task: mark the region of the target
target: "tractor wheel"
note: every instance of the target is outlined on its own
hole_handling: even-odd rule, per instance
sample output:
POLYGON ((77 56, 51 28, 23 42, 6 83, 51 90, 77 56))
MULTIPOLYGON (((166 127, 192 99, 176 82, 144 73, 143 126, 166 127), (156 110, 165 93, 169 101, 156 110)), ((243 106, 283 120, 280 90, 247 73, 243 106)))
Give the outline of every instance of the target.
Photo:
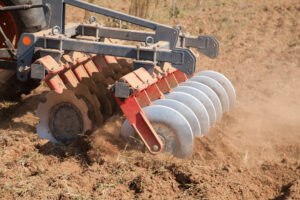
MULTIPOLYGON (((46 27, 46 22, 44 17, 43 8, 34 8, 27 10, 19 11, 5 12, 1 13, 0 24, 6 35, 13 45, 17 48, 18 40, 21 34, 25 32, 30 33, 39 31, 46 27)), ((0 100, 17 100, 21 94, 27 94, 33 89, 39 85, 31 80, 25 82, 21 82, 17 80, 16 75, 14 71, 4 70, 0 70, 0 100)), ((41 4, 43 0, 26 0, 28 1, 20 0, 0 0, 0 7, 20 5, 27 4, 41 4)), ((0 48, 7 48, 5 42, 4 38, 0 34, 0 48)))

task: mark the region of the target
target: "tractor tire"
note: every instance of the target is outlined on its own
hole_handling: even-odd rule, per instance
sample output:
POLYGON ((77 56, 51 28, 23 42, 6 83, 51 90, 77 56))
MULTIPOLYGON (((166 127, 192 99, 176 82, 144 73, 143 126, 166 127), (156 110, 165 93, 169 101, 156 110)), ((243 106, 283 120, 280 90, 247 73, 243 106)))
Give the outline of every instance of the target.
MULTIPOLYGON (((32 9, 17 11, 12 11, 11 14, 12 14, 17 25, 18 32, 18 36, 25 32, 28 33, 38 32, 46 27, 46 21, 44 15, 43 8, 32 8, 32 9)), ((28 4, 32 4, 36 5, 38 4, 42 4, 42 0, 29 0, 23 1, 25 0, 0 0, 0 5, 1 3, 6 6, 11 6, 28 4)))
MULTIPOLYGON (((6 12, 6 22, 4 18, 4 22, 6 23, 0 24, 7 36, 11 41, 17 49, 17 44, 18 40, 22 33, 31 33, 40 31, 46 28, 46 21, 44 15, 43 8, 33 8, 27 10, 6 12)), ((29 80, 25 82, 20 82, 17 78, 15 72, 6 70, 0 70, 0 100, 7 100, 11 101, 14 100, 18 100, 22 94, 28 94, 33 89, 35 88, 40 84, 32 80, 29 80)), ((42 4, 42 0, 0 0, 0 6, 11 6, 29 4, 42 4)), ((0 35, 0 48, 6 48, 2 37, 0 35)))

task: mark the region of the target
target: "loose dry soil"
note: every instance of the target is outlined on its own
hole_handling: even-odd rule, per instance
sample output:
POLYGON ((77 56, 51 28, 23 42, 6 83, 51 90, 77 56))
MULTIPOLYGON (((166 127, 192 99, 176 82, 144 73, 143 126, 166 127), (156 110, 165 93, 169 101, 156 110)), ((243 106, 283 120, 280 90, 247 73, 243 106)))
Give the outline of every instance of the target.
MULTIPOLYGON (((181 24, 192 34, 210 34, 216 36, 220 42, 220 55, 216 60, 211 60, 201 55, 198 58, 198 70, 211 69, 225 74, 235 85, 237 94, 237 103, 234 109, 224 115, 222 122, 213 127, 208 136, 196 139, 192 156, 184 161, 164 155, 153 156, 144 150, 125 144, 118 136, 120 127, 125 118, 121 114, 111 117, 103 127, 91 135, 65 146, 56 146, 37 137, 35 126, 38 122, 35 112, 43 86, 34 91, 19 102, 1 102, 0 110, 0 199, 161 199, 267 199, 271 200, 292 199, 300 199, 300 23, 300 0, 262 1, 258 0, 224 1, 214 1, 214 6, 203 5, 193 9, 194 1, 185 1, 185 11, 176 19, 162 19, 171 25, 181 24)), ((123 0, 115 9, 127 11, 129 1, 123 0)), ((159 9, 168 9, 166 1, 159 1, 163 6, 159 9)))

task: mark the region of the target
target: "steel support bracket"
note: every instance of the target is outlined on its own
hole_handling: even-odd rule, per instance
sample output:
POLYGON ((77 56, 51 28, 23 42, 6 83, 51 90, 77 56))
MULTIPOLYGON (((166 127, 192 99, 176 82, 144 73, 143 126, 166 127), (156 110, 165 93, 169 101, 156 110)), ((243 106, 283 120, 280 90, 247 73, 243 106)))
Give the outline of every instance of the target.
POLYGON ((178 41, 179 34, 179 30, 175 28, 164 25, 147 20, 115 11, 105 8, 89 3, 79 0, 43 0, 44 6, 47 6, 49 9, 46 10, 46 19, 50 22, 48 27, 58 26, 61 28, 63 35, 65 32, 65 6, 66 4, 77 7, 83 9, 99 14, 116 19, 134 24, 154 30, 155 30, 154 42, 164 41, 168 41, 170 45, 170 49, 174 49, 178 41))

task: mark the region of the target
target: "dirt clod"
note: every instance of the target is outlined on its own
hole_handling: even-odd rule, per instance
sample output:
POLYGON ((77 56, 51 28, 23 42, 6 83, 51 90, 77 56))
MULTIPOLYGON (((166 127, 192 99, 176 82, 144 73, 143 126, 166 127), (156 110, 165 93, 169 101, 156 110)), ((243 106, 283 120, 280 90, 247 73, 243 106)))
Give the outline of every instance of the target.
POLYGON ((143 180, 142 176, 138 176, 130 182, 129 187, 132 190, 136 193, 143 193, 144 191, 143 180))

